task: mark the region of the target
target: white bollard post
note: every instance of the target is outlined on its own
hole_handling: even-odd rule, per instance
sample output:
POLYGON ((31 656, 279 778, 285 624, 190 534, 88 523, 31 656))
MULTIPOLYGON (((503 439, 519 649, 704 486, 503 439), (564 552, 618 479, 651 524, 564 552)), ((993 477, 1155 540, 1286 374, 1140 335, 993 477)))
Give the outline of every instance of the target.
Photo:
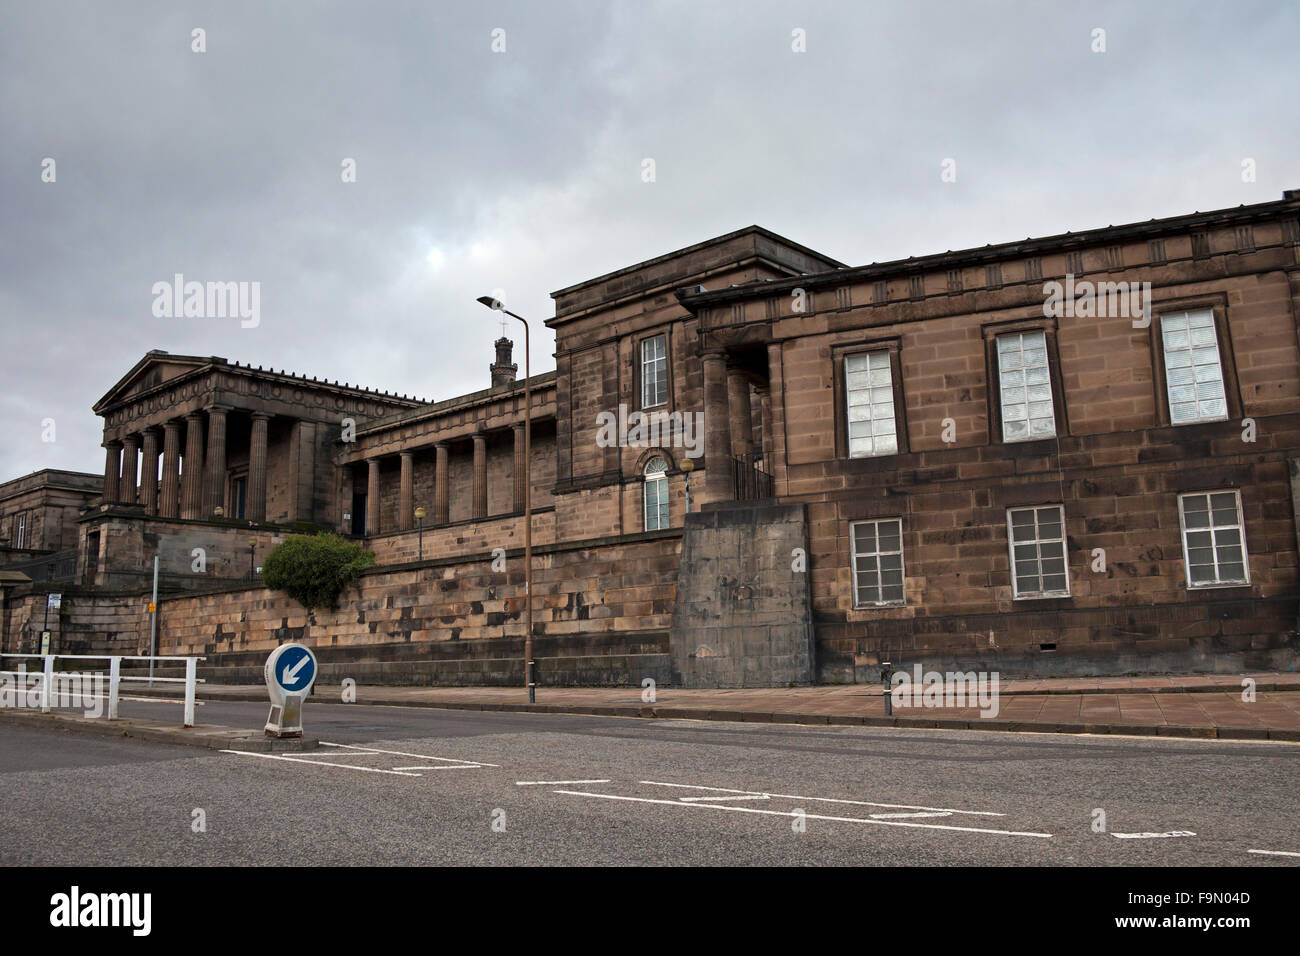
POLYGON ((184 710, 184 727, 189 728, 194 726, 195 716, 196 674, 197 659, 189 656, 186 660, 186 674, 184 710))
POLYGON ((41 712, 47 712, 51 711, 54 655, 45 655, 44 662, 41 697, 41 712))
POLYGON ((108 698, 108 720, 118 719, 118 711, 120 680, 120 671, 121 657, 115 656, 110 658, 110 669, 108 698))

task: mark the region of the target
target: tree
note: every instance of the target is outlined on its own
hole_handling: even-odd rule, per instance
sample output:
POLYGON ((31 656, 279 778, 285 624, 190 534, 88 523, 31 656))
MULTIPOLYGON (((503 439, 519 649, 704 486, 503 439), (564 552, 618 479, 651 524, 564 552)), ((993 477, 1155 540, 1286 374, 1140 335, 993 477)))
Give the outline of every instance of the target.
POLYGON ((339 595, 360 576, 362 570, 375 564, 375 555, 363 547, 336 534, 321 534, 310 536, 292 536, 274 548, 263 562, 263 582, 270 589, 285 592, 309 610, 320 608, 336 609, 339 595))

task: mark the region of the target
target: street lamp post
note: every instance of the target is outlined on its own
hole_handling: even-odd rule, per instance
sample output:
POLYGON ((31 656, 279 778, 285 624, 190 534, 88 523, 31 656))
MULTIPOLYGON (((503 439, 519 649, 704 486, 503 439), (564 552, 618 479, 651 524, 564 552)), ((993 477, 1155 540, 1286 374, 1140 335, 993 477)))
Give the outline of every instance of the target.
POLYGON ((414 514, 417 520, 418 532, 418 552, 419 556, 418 560, 422 561, 422 523, 427 513, 426 509, 422 506, 416 508, 414 514))
POLYGON ((685 509, 686 513, 690 513, 690 476, 694 469, 694 464, 692 459, 685 456, 681 462, 680 467, 685 479, 685 509))
POLYGON ((490 309, 502 312, 521 322, 525 332, 525 349, 524 410, 525 424, 524 478, 525 546, 525 616, 526 624, 525 647, 525 679, 530 703, 535 703, 535 691, 533 649, 532 573, 531 496, 530 468, 531 464, 531 387, 530 364, 530 333, 527 321, 520 316, 508 310, 501 301, 489 296, 481 296, 476 300, 490 309))
POLYGON ((250 581, 256 581, 255 562, 256 538, 250 541, 250 581))

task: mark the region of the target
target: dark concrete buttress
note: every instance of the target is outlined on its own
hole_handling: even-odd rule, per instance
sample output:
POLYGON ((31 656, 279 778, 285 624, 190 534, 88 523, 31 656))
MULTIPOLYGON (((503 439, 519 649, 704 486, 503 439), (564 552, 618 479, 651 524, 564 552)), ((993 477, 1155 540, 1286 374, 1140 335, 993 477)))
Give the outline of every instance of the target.
POLYGON ((670 644, 675 676, 683 687, 773 687, 811 684, 814 678, 814 637, 807 566, 807 521, 805 505, 762 501, 720 504, 686 516, 670 644))

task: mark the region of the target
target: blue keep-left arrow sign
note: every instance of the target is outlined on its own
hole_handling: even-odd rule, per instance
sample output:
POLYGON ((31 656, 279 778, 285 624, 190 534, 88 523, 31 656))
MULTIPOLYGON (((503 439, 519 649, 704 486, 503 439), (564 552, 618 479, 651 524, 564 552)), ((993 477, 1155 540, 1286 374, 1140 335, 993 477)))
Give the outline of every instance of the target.
POLYGON ((310 652, 304 647, 290 647, 281 654, 276 663, 277 671, 276 678, 286 692, 295 692, 303 690, 312 683, 315 673, 315 661, 310 652))

